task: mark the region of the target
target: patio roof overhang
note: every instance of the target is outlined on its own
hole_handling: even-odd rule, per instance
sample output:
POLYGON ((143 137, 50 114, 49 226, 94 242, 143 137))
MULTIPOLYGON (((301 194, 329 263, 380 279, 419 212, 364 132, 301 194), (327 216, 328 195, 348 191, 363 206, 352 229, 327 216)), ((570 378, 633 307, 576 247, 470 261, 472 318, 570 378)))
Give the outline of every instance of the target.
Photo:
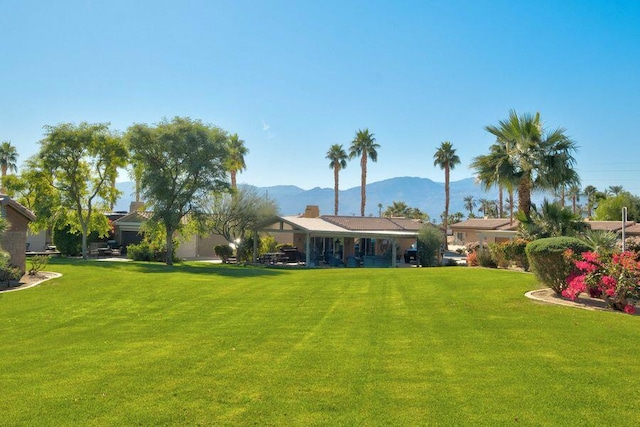
MULTIPOLYGON (((286 216, 284 217, 275 217, 258 224, 254 229, 255 233, 261 232, 272 233, 297 233, 306 235, 306 245, 305 252, 307 256, 306 265, 309 266, 309 245, 311 237, 355 238, 389 239, 393 240, 403 238, 418 238, 419 230, 384 230, 348 229, 338 225, 329 222, 319 217, 313 218, 307 218, 295 216, 286 216)), ((392 245, 392 266, 395 266, 395 245, 392 245)), ((258 247, 254 246, 254 258, 258 247)), ((255 238, 254 245, 258 241, 255 238)))
POLYGON ((391 239, 398 238, 408 238, 417 237, 419 232, 410 230, 350 230, 327 222, 320 218, 279 217, 276 217, 257 225, 255 231, 261 232, 280 233, 299 233, 306 234, 312 237, 342 237, 387 238, 391 239))

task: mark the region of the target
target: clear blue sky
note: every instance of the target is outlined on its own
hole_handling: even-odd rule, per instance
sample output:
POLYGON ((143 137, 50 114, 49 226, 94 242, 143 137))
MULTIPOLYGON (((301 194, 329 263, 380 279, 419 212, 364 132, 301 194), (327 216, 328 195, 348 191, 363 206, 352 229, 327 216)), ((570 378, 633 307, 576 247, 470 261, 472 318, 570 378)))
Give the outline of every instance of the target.
MULTIPOLYGON (((155 123, 164 117, 189 116, 239 134, 251 152, 246 158, 248 169, 239 176, 239 182, 262 186, 293 184, 303 188, 333 187, 333 176, 325 156, 330 145, 338 143, 348 147, 358 129, 368 127, 380 145, 378 162, 369 165, 368 183, 398 176, 420 176, 443 182, 443 172, 433 166, 433 154, 441 141, 451 140, 463 163, 451 173, 454 180, 473 176, 468 166, 473 157, 486 153, 493 140, 483 127, 506 118, 511 108, 519 113, 540 111, 547 127, 564 127, 580 147, 576 157, 583 184, 603 188, 616 184, 640 195, 640 1, 628 1, 358 1, 53 1, 5 0, 0 3, 0 140, 9 140, 17 147, 21 162, 36 152, 45 126, 65 122, 111 122, 113 129, 124 131, 133 123, 155 123)), ((353 160, 341 174, 341 189, 359 186, 360 164, 353 160)))

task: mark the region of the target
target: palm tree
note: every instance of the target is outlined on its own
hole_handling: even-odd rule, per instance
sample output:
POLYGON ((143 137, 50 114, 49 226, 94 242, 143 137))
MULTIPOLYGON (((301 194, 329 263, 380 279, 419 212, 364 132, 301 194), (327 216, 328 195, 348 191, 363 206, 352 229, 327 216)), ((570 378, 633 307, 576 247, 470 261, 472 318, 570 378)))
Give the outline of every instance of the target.
POLYGON ((469 211, 469 218, 474 217, 473 210, 477 205, 474 199, 473 195, 468 195, 463 198, 464 204, 464 208, 469 211))
POLYGON ((384 217, 410 217, 410 209, 408 205, 403 201, 393 201, 391 206, 388 206, 384 213, 384 217))
POLYGON ((552 131, 547 131, 543 128, 539 113, 518 115, 512 109, 507 120, 499 122, 498 126, 488 126, 484 128, 496 138, 497 143, 505 145, 509 163, 513 170, 513 177, 518 189, 519 210, 529 217, 531 209, 531 193, 535 188, 550 189, 557 189, 577 181, 577 175, 573 169, 575 160, 572 154, 576 149, 575 143, 566 136, 564 128, 558 128, 552 131))
POLYGON ((580 196, 582 192, 580 185, 576 184, 570 185, 567 192, 569 197, 571 197, 572 205, 572 209, 573 215, 577 213, 578 206, 577 204, 580 200, 580 196))
POLYGON ((249 151, 244 145, 244 140, 240 139, 236 133, 229 136, 228 143, 228 158, 227 167, 230 173, 231 181, 231 186, 233 189, 237 189, 236 177, 237 173, 246 169, 246 165, 244 157, 249 151))
POLYGON ((608 188, 609 192, 615 196, 619 195, 623 190, 623 186, 616 185, 614 186, 609 186, 608 188))
POLYGON ((380 146, 375 141, 374 134, 370 133, 366 128, 362 130, 358 130, 354 139, 353 140, 349 149, 349 158, 352 159, 361 155, 361 216, 365 217, 366 194, 367 159, 371 159, 375 163, 377 160, 377 150, 380 146))
MULTIPOLYGON (((0 145, 0 168, 2 180, 4 182, 4 178, 7 174, 7 171, 17 172, 17 162, 18 154, 16 148, 12 145, 10 141, 3 141, 0 145)), ((3 183, 1 189, 3 193, 5 192, 4 183, 3 183)))
POLYGON ((490 147, 490 151, 488 155, 482 155, 473 159, 471 165, 476 171, 478 180, 482 183, 485 190, 497 185, 499 190, 498 210, 500 218, 504 210, 503 193, 505 188, 507 191, 508 197, 509 217, 512 224, 514 216, 513 210, 515 205, 514 200, 514 189, 517 184, 518 175, 515 167, 512 163, 512 159, 509 157, 510 145, 509 141, 503 141, 499 140, 490 147))
POLYGON ((328 151, 325 157, 330 160, 329 166, 334 172, 334 215, 338 216, 339 202, 339 171, 347 167, 347 161, 348 157, 342 145, 338 144, 333 144, 328 151))
MULTIPOLYGON (((443 226, 446 231, 448 228, 449 207, 450 197, 450 190, 449 186, 450 182, 450 170, 454 168, 458 164, 460 164, 460 157, 454 153, 456 152, 450 141, 443 141, 434 154, 434 166, 438 166, 445 171, 445 206, 443 226)), ((445 237, 445 249, 447 249, 447 243, 445 237)))

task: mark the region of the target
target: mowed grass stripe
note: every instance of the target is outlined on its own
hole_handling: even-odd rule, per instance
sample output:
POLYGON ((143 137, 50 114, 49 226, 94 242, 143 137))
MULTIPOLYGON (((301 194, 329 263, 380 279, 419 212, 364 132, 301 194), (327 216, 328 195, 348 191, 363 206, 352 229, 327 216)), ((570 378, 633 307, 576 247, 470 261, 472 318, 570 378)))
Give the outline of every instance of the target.
POLYGON ((50 266, 65 276, 31 290, 0 296, 0 309, 9 320, 0 326, 4 342, 0 355, 4 395, 0 407, 8 424, 35 425, 119 425, 123 424, 186 425, 347 425, 420 424, 439 425, 523 423, 573 425, 577 413, 589 425, 605 420, 598 408, 605 399, 624 420, 637 420, 634 405, 624 403, 639 396, 635 384, 640 369, 633 363, 638 317, 539 305, 523 297, 525 291, 536 287, 531 275, 504 271, 459 268, 375 270, 350 269, 291 271, 191 264, 172 268, 143 264, 87 263, 61 262, 50 266))

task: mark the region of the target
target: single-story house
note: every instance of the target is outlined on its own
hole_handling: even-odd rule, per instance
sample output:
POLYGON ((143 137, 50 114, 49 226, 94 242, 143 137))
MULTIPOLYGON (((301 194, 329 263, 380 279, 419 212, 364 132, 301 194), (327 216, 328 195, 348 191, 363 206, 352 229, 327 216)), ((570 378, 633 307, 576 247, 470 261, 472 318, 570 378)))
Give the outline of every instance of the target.
MULTIPOLYGON (((124 254, 128 245, 141 243, 143 236, 141 232, 142 225, 151 217, 151 212, 145 211, 133 211, 114 221, 114 236, 116 240, 123 249, 124 254)), ((200 234, 194 234, 189 236, 186 240, 181 241, 176 252, 177 257, 182 259, 215 258, 214 247, 218 245, 225 245, 229 243, 221 236, 217 234, 204 235, 200 234)))
POLYGON ((517 236, 518 221, 505 218, 493 218, 487 219, 473 218, 449 226, 453 235, 453 239, 452 244, 463 246, 474 242, 497 243, 509 241, 513 240, 517 236))
MULTIPOLYGON (((415 244, 420 230, 424 224, 418 220, 403 218, 371 217, 320 215, 318 206, 307 206, 304 214, 293 216, 277 216, 261 223, 254 229, 254 233, 266 233, 270 234, 289 233, 293 235, 293 245, 304 254, 306 267, 316 266, 324 263, 332 265, 354 265, 354 262, 361 263, 365 266, 382 265, 381 259, 385 257, 390 260, 391 266, 395 266, 402 253, 415 244)), ((254 258, 257 262, 257 247, 254 247, 254 258)))
POLYGON ((2 248, 10 254, 10 263, 24 271, 26 270, 26 252, 27 234, 29 223, 35 221, 36 217, 33 213, 21 204, 6 195, 0 195, 0 215, 8 221, 10 225, 2 238, 2 248))

